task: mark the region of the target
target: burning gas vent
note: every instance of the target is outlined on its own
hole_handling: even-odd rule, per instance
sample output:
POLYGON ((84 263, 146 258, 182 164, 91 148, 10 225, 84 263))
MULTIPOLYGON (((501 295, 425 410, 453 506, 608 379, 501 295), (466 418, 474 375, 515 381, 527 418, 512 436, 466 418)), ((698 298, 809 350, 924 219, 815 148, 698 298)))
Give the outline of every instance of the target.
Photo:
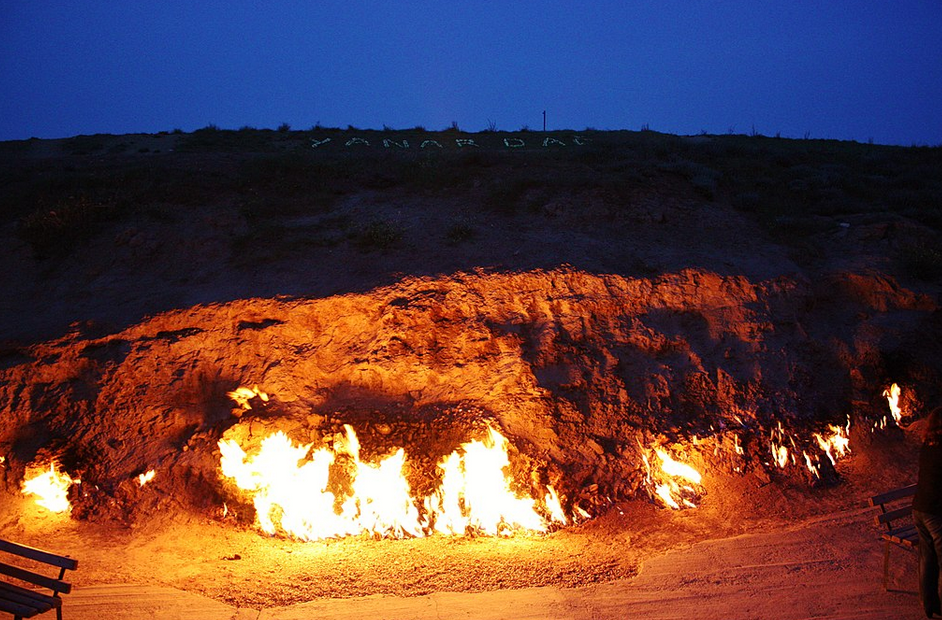
POLYGON ((303 539, 348 536, 504 535, 552 530, 600 514, 621 499, 644 498, 669 509, 692 509, 710 500, 715 475, 756 475, 763 485, 782 476, 821 485, 838 482, 840 461, 853 451, 857 434, 891 432, 903 420, 921 415, 914 374, 900 373, 887 382, 879 345, 890 338, 880 314, 901 309, 913 315, 935 312, 933 303, 880 278, 826 287, 829 303, 816 303, 810 284, 780 278, 767 283, 693 270, 646 279, 563 271, 472 275, 410 281, 362 294, 311 300, 252 299, 171 312, 99 339, 77 332, 22 350, 12 366, 0 369, 0 471, 8 491, 46 498, 42 510, 69 510, 74 518, 132 522, 160 510, 181 510, 255 525, 263 532, 303 539), (815 339, 803 325, 842 324, 853 342, 815 339))

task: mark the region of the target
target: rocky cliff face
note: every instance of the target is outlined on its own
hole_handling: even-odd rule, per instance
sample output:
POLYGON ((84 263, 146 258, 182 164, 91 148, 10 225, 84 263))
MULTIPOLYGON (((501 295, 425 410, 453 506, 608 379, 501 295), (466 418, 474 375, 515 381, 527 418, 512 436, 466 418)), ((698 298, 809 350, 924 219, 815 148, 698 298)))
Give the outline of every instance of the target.
MULTIPOLYGON (((26 465, 55 457, 81 485, 73 488, 74 516, 133 519, 160 506, 212 513, 226 500, 218 469, 218 439, 236 436, 249 445, 276 428, 300 442, 322 442, 348 423, 358 431, 366 460, 404 446, 411 477, 421 485, 436 460, 490 425, 500 428, 514 446, 513 463, 523 484, 556 486, 570 511, 577 505, 590 511, 610 501, 646 493, 644 455, 653 445, 666 445, 703 467, 763 475, 776 469, 769 457, 769 437, 780 424, 795 451, 815 451, 811 434, 851 419, 853 432, 866 432, 885 415, 882 391, 890 381, 909 382, 912 400, 934 399, 934 345, 926 334, 939 319, 935 301, 901 287, 887 276, 842 274, 815 283, 796 276, 757 281, 693 268, 646 279, 563 268, 509 273, 472 272, 440 277, 411 278, 369 292, 320 298, 243 299, 164 313, 112 334, 88 334, 78 327, 60 339, 7 351, 0 376, 0 454, 7 457, 2 473, 7 492, 16 492, 26 465), (256 385, 272 398, 240 408, 225 394, 237 387, 256 385), (158 471, 154 483, 142 488, 134 477, 150 468, 158 471)), ((808 473, 795 463, 779 472, 800 477, 808 473)))

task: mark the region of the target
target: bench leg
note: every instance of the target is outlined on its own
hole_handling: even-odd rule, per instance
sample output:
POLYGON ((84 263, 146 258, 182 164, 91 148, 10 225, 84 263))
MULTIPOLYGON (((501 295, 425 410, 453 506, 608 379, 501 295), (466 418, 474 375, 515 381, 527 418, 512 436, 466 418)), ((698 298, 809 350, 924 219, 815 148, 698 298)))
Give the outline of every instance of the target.
POLYGON ((890 546, 890 542, 886 541, 885 545, 884 564, 884 570, 883 583, 884 591, 888 591, 888 576, 889 564, 890 546))

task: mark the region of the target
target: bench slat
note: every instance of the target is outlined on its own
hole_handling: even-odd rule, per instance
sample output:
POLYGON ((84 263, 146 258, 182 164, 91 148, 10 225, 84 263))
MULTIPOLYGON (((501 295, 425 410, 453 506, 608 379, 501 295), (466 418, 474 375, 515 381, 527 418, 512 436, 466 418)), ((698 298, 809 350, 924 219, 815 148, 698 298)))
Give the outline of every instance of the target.
POLYGON ((41 604, 45 604, 51 607, 58 607, 61 603, 62 599, 56 596, 48 595, 38 591, 28 589, 2 581, 0 581, 0 598, 8 598, 14 600, 21 600, 24 602, 34 601, 41 604))
POLYGON ((0 539, 0 550, 15 555, 28 558, 69 570, 75 570, 78 564, 78 560, 61 556, 35 548, 0 539))
POLYGON ((912 510, 911 506, 906 506, 904 507, 895 509, 875 516, 874 518, 877 525, 883 525, 885 524, 889 526, 890 522, 906 517, 912 514, 912 510))
POLYGON ((0 610, 5 612, 14 614, 15 616, 30 617, 39 613, 36 608, 20 604, 13 601, 10 601, 0 596, 0 610))
POLYGON ((918 533, 915 524, 907 524, 891 529, 887 533, 888 535, 904 537, 912 536, 913 537, 918 537, 918 533))
POLYGON ((3 600, 19 606, 32 608, 34 612, 41 611, 46 611, 52 608, 52 606, 46 603, 31 598, 26 596, 21 596, 11 592, 0 592, 0 606, 3 600))
POLYGON ((902 539, 888 535, 884 535, 884 539, 892 543, 905 548, 910 549, 914 549, 918 548, 918 540, 913 540, 906 538, 902 539))
POLYGON ((885 539, 900 545, 914 548, 918 545, 919 539, 918 533, 914 527, 910 527, 888 532, 882 536, 885 539))
POLYGON ((878 506, 900 499, 910 496, 915 495, 917 484, 913 484, 908 486, 897 489, 868 498, 869 506, 874 507, 878 506))
POLYGON ((71 591, 71 584, 23 569, 5 564, 0 563, 0 573, 11 577, 43 587, 47 588, 55 592, 68 593, 71 591))

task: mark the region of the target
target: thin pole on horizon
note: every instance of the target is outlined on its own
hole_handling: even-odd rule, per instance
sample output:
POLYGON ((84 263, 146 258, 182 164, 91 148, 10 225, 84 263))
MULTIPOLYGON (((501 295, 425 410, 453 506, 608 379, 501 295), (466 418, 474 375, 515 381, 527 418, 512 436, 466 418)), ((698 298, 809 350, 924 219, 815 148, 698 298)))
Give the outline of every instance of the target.
POLYGON ((544 109, 543 114, 543 132, 547 131, 546 130, 546 112, 544 109))

